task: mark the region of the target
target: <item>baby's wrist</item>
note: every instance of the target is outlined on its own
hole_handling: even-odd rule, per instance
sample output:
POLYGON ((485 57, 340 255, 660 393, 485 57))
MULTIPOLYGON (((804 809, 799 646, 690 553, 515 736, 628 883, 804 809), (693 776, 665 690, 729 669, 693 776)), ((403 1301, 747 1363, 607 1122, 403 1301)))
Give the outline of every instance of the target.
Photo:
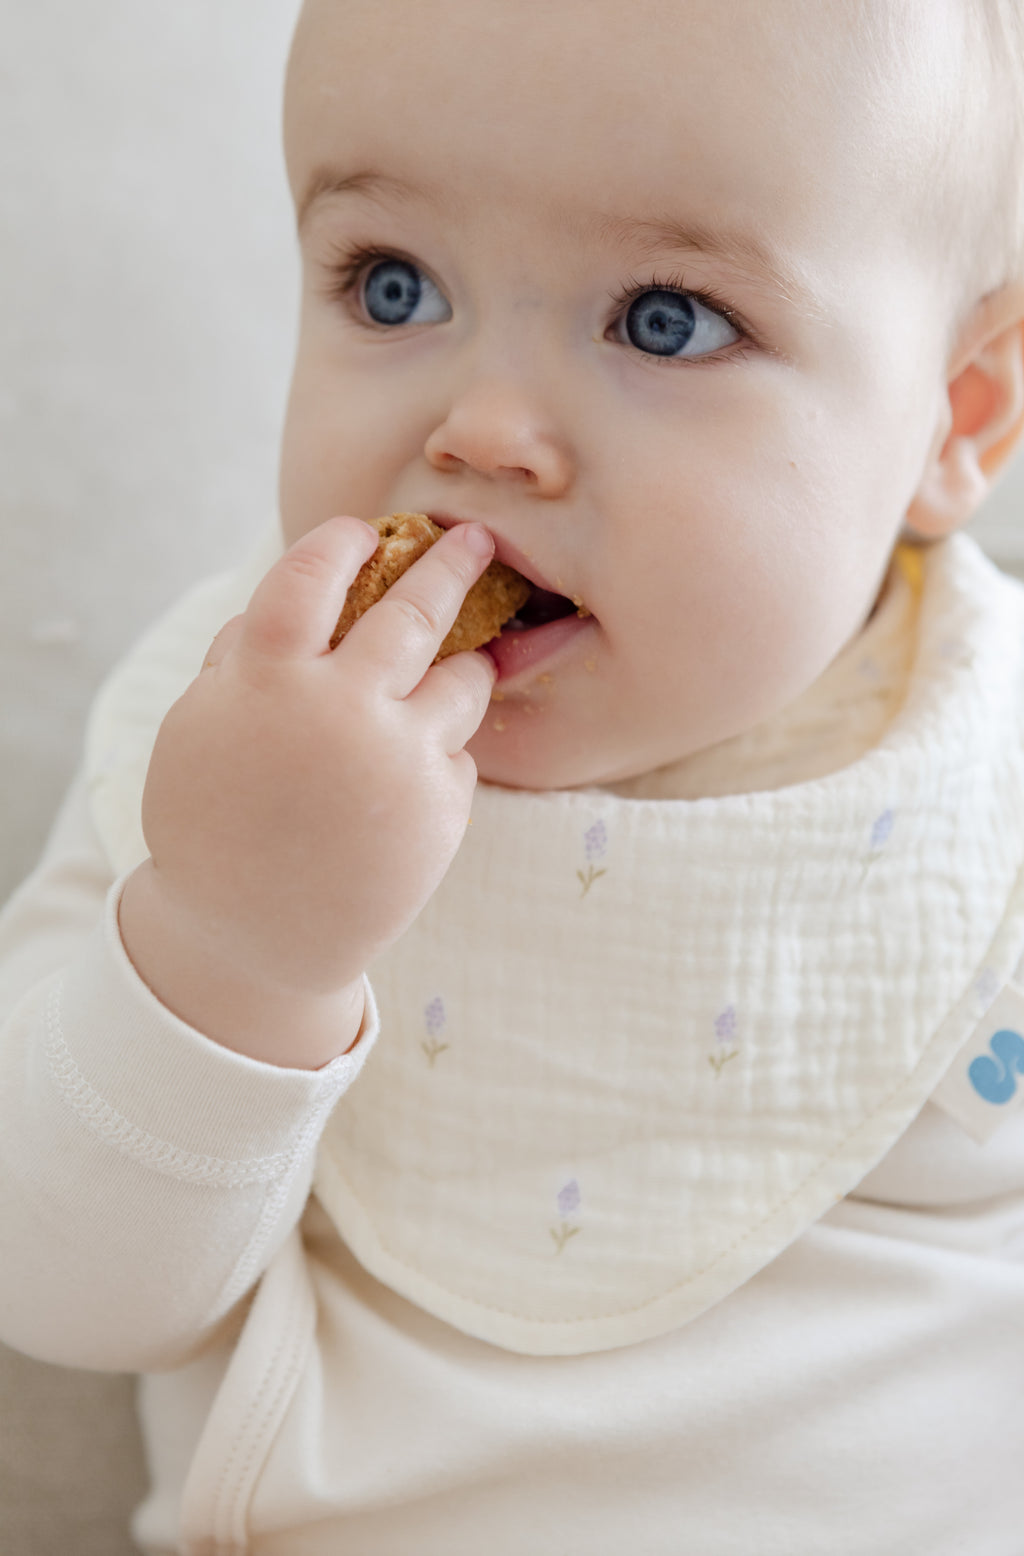
POLYGON ((339 989, 311 995, 270 983, 246 968, 236 967, 174 905, 163 890, 152 860, 148 860, 126 880, 120 903, 119 925, 123 947, 137 973, 153 994, 172 1014, 211 1040, 249 1058, 280 1067, 316 1070, 353 1047, 362 1029, 365 995, 362 976, 339 989))

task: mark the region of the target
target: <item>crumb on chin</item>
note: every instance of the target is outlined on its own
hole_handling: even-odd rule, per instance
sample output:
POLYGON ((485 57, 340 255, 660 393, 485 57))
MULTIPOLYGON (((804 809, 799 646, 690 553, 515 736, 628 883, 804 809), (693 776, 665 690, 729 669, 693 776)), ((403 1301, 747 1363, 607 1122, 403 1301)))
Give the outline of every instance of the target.
POLYGON ((549 672, 545 672, 537 676, 538 684, 549 685, 553 684, 553 677, 549 672))
POLYGON ((587 672, 593 674, 596 670, 596 661, 592 659, 586 659, 584 662, 584 667, 587 672))
POLYGON ((504 720, 500 719, 493 720, 492 728, 495 732, 500 733, 505 731, 506 727, 504 720))
POLYGON ((495 686, 491 693, 491 701, 496 703, 505 701, 505 693, 495 686))

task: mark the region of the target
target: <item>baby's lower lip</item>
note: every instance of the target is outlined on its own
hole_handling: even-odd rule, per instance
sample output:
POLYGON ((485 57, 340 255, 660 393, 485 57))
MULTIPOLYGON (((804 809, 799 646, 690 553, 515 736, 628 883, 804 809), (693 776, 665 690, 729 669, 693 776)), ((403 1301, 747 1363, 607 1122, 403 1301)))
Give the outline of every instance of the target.
POLYGON ((518 630, 504 629, 500 635, 486 644, 484 648, 497 665, 499 681, 508 679, 524 670, 533 668, 566 646, 579 634, 593 628, 594 618, 572 614, 535 627, 518 630))

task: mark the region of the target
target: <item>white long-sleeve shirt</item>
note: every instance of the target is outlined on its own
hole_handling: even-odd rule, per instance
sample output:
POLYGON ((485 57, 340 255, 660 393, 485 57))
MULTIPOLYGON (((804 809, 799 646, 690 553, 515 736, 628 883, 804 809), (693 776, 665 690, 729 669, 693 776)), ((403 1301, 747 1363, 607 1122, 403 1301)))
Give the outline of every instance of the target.
POLYGON ((863 1183, 756 1276, 688 1325, 637 1344, 572 1356, 521 1355, 463 1333, 372 1278, 345 1247, 310 1188, 319 1133, 367 1061, 377 1028, 371 1019, 356 1050, 318 1072, 289 1071, 248 1060, 196 1033, 159 1004, 132 968, 116 931, 118 893, 81 778, 72 788, 40 865, 0 918, 0 1338, 56 1364, 137 1371, 154 1489, 136 1517, 136 1536, 147 1552, 357 1553, 361 1556, 497 1556, 700 1552, 702 1556, 916 1556, 1018 1556, 1024 1545, 1024 1264, 1024 1126, 1011 1120, 982 1147, 930 1104, 863 1183))

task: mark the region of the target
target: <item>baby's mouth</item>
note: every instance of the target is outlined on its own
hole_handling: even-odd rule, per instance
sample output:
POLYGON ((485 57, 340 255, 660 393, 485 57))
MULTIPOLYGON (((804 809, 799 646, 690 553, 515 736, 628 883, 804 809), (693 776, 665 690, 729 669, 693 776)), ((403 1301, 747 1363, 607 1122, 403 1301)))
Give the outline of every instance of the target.
POLYGON ((530 595, 525 603, 503 627, 503 632, 520 632, 542 626, 574 613, 588 614, 583 607, 563 595, 547 590, 535 585, 531 585, 530 595))
MULTIPOLYGON (((591 612, 578 595, 569 596, 544 586, 549 582, 562 585, 563 580, 555 574, 548 578, 541 574, 532 557, 498 532, 492 532, 495 543, 495 559, 519 574, 529 590, 526 600, 504 624, 499 633, 482 647, 496 665, 500 679, 506 679, 528 669, 535 670, 549 657, 565 649, 579 632, 594 628, 596 621, 590 620, 591 612)), ((430 512, 429 517, 443 529, 468 520, 445 512, 430 512)))
POLYGON ((581 601, 531 584, 530 593, 525 602, 484 649, 495 663, 500 682, 526 671, 536 673, 554 655, 568 648, 580 632, 593 628, 591 614, 581 601))

